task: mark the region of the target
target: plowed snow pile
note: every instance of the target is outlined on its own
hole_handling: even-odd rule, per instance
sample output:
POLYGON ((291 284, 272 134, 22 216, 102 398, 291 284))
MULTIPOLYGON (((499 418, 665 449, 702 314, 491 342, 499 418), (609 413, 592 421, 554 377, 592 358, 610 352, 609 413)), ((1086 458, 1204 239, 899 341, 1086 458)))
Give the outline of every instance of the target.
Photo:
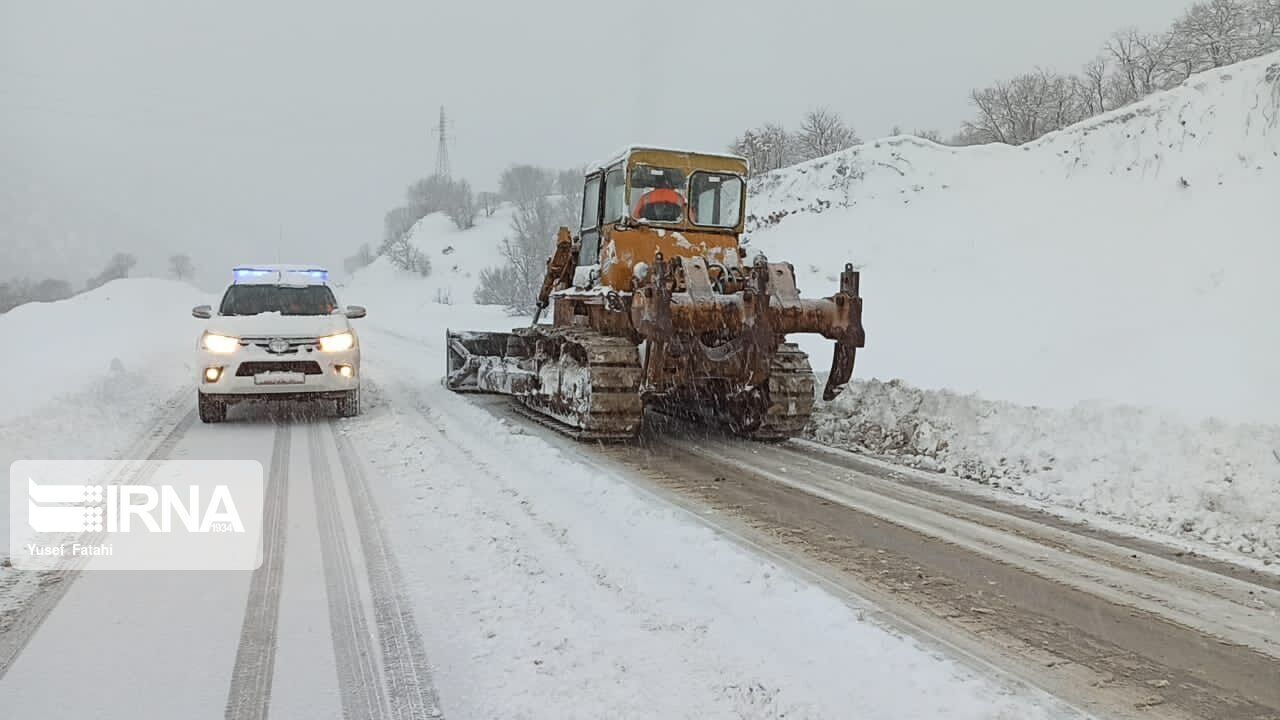
MULTIPOLYGON (((1194 77, 1181 87, 1021 147, 948 148, 912 138, 891 138, 761 177, 753 186, 751 246, 795 263, 802 292, 822 296, 834 290, 841 261, 850 260, 862 268, 868 342, 855 373, 862 378, 902 378, 914 386, 980 394, 981 398, 871 384, 820 411, 815 433, 826 443, 873 448, 908 424, 943 436, 947 448, 926 455, 941 468, 970 477, 993 478, 1058 503, 1124 517, 1145 526, 1226 544, 1238 550, 1280 557, 1276 526, 1280 511, 1280 309, 1280 128, 1280 53, 1194 77)), ((829 365, 829 342, 801 339, 820 373, 829 365)), ((930 446, 936 439, 928 434, 907 444, 930 446)))

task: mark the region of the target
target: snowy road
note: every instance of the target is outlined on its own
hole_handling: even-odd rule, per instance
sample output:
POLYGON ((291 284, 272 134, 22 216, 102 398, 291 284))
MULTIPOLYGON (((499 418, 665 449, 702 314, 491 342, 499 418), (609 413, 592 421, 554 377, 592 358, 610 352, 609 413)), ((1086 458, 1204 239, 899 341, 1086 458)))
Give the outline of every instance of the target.
POLYGON ((1259 717, 1275 710, 1277 587, 1115 542, 887 477, 845 457, 817 455, 802 445, 745 445, 687 431, 637 447, 606 448, 577 444, 513 417, 505 402, 452 395, 439 386, 439 333, 412 337, 366 327, 366 414, 347 422, 297 409, 238 409, 226 425, 200 425, 183 401, 164 411, 128 454, 132 457, 259 460, 267 470, 265 562, 253 573, 65 573, 34 593, 0 635, 0 716, 18 718, 431 718, 846 718, 1066 718, 1088 713, 1118 717, 1196 717, 1259 717))
POLYGON ((596 451, 608 462, 630 467, 675 500, 714 518, 710 520, 880 605, 909 626, 1103 715, 1142 716, 1149 707, 1160 706, 1160 717, 1270 718, 1280 706, 1280 582, 1276 577, 1184 555, 1164 547, 1065 523, 1055 518, 958 491, 947 492, 926 480, 836 451, 798 443, 764 449, 677 424, 662 434, 654 433, 644 446, 596 451))
POLYGON ((187 573, 66 572, 56 586, 62 594, 38 594, 21 621, 5 635, 0 702, 8 717, 193 718, 325 717, 426 718, 440 715, 420 635, 370 501, 368 481, 331 419, 258 410, 222 426, 200 426, 188 412, 151 452, 153 459, 201 459, 235 456, 260 461, 268 471, 263 565, 255 572, 187 573))

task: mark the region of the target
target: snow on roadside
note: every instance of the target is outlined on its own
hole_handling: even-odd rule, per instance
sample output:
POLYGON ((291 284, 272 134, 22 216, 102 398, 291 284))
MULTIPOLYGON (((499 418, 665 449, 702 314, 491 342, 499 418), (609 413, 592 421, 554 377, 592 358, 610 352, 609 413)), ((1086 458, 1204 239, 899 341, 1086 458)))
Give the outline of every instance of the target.
POLYGON ((173 387, 194 376, 192 357, 200 325, 190 314, 191 306, 210 302, 208 295, 185 283, 156 279, 119 279, 94 290, 58 302, 25 304, 0 315, 0 337, 5 337, 4 359, 5 371, 0 377, 0 422, 20 417, 47 405, 88 390, 112 375, 131 374, 135 382, 173 387))
MULTIPOLYGON (((544 440, 491 415, 438 385, 442 338, 425 331, 417 341, 369 330, 366 378, 371 383, 366 416, 342 426, 376 470, 378 501, 400 557, 415 558, 405 568, 446 714, 467 717, 607 717, 806 718, 847 716, 855 707, 858 717, 1038 718, 1070 715, 1058 703, 1030 691, 1010 688, 860 617, 857 610, 714 533, 674 507, 639 492, 604 469, 582 464, 544 440)), ((485 319, 455 316, 461 324, 485 319)))
MULTIPOLYGON (((9 465, 19 459, 105 459, 118 457, 160 419, 195 403, 192 397, 175 395, 194 380, 193 352, 199 325, 190 315, 190 307, 210 301, 207 296, 188 284, 152 279, 124 279, 61 302, 22 305, 0 316, 0 336, 5 337, 5 371, 0 377, 0 463, 7 479, 9 465)), ((45 581, 40 574, 20 572, 8 567, 10 503, 8 491, 0 493, 0 633, 10 614, 45 581)))
POLYGON ((1024 406, 946 391, 920 390, 900 381, 871 381, 853 382, 836 401, 818 406, 809 432, 819 442, 1004 489, 1055 506, 1113 518, 1169 536, 1199 540, 1270 563, 1280 559, 1280 426, 1215 421, 1190 422, 1174 414, 1151 409, 1086 402, 1067 409, 1024 406))

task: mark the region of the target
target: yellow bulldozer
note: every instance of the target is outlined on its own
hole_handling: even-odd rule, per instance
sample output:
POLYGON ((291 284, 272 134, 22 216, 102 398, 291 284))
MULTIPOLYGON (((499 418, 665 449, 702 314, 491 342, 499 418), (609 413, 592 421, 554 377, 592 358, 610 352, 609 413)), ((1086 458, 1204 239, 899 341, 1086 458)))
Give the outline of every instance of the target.
POLYGON ((800 297, 791 263, 773 263, 758 255, 749 263, 740 241, 745 221, 747 161, 735 156, 632 146, 586 174, 581 226, 577 235, 561 227, 542 285, 532 325, 506 333, 447 331, 447 387, 457 392, 506 393, 559 429, 580 439, 629 439, 640 433, 646 409, 723 426, 744 437, 776 441, 797 435, 806 424, 815 401, 815 379, 806 354, 785 339, 791 333, 817 333, 837 343, 823 398, 832 400, 851 378, 857 349, 865 345, 858 271, 845 264, 836 294, 815 300, 800 297), (551 323, 539 323, 547 307, 553 310, 551 323))

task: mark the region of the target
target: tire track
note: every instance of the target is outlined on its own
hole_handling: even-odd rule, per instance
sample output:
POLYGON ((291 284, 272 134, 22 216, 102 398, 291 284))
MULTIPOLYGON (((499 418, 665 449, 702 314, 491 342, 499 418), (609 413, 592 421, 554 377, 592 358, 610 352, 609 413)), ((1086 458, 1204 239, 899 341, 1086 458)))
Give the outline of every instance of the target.
POLYGON ((269 709, 273 669, 276 650, 280 595, 283 576, 284 549, 287 526, 287 505, 292 428, 290 424, 279 424, 276 428, 274 445, 264 501, 263 534, 263 557, 261 566, 253 572, 224 716, 229 720, 265 720, 269 709))
POLYGON ((395 555, 372 497, 369 483, 350 440, 329 421, 328 426, 334 440, 350 494, 364 558, 367 567, 383 661, 383 671, 389 686, 391 707, 394 717, 400 720, 425 720, 443 717, 424 645, 395 555))
POLYGON ((389 718, 389 708, 371 639, 369 624, 365 614, 350 548, 339 510, 339 500, 328 458, 324 450, 322 430, 319 423, 309 423, 310 465, 315 488, 314 493, 329 610, 331 635, 339 677, 339 687, 345 717, 377 719, 389 718))
MULTIPOLYGON (((78 556, 65 559, 58 569, 42 572, 41 588, 21 609, 16 620, 0 637, 0 679, 1 681, 43 623, 74 584, 89 561, 89 557, 78 556)), ((108 484, 124 484, 141 485, 149 482, 155 471, 154 461, 166 460, 179 442, 194 423, 196 414, 194 409, 188 409, 167 432, 162 431, 166 423, 158 424, 141 438, 130 450, 141 452, 149 440, 160 437, 144 460, 133 466, 120 470, 108 484)), ((105 537, 105 532, 83 534, 78 541, 84 544, 99 544, 105 537)))

